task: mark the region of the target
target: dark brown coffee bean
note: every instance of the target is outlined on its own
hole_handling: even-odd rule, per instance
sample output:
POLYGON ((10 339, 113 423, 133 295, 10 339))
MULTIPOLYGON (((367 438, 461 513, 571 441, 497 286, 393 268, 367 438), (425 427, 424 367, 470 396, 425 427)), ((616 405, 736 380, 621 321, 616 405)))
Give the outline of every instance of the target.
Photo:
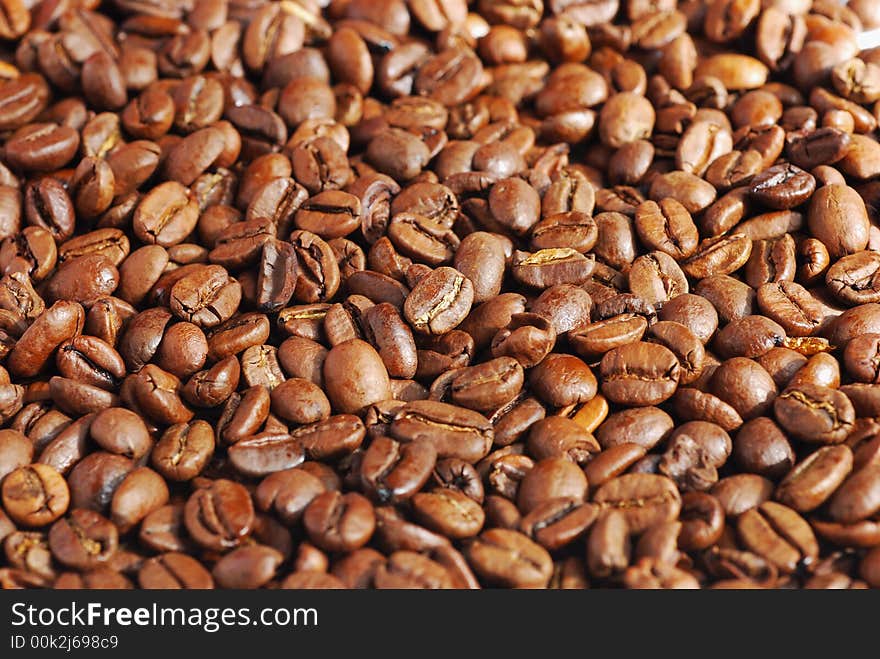
POLYGON ((648 474, 625 474, 609 481, 599 488, 593 496, 594 502, 611 510, 618 510, 622 512, 627 526, 631 532, 638 533, 657 523, 676 518, 681 506, 681 498, 672 480, 663 476, 648 474))
POLYGON ((661 251, 678 260, 691 256, 697 248, 699 236, 690 214, 679 202, 671 198, 665 198, 658 203, 651 201, 646 201, 637 208, 635 216, 635 228, 641 241, 648 247, 661 251))
POLYGON ((443 403, 431 401, 412 401, 396 413, 390 428, 390 435, 399 441, 414 441, 420 438, 424 438, 431 442, 437 450, 438 457, 456 457, 472 463, 484 457, 491 446, 493 434, 492 426, 486 418, 476 412, 443 403))
POLYGON ((754 200, 768 207, 778 209, 789 209, 800 205, 810 198, 815 189, 816 183, 812 175, 793 165, 788 164, 771 167, 751 180, 750 194, 754 200))
POLYGON ((191 537, 201 546, 216 551, 226 551, 239 545, 252 528, 254 517, 253 505, 250 495, 244 487, 231 481, 221 479, 212 482, 206 487, 197 489, 187 501, 184 513, 184 522, 191 537))
POLYGON ((874 253, 870 251, 860 251, 841 258, 828 268, 825 279, 828 288, 837 298, 846 303, 856 305, 877 302, 880 297, 877 293, 877 286, 874 282, 877 270, 880 265, 874 253))
POLYGON ((773 487, 772 482, 762 477, 752 474, 737 474, 722 479, 712 488, 711 493, 719 501, 727 516, 736 517, 748 510, 755 508, 771 498, 773 487))
POLYGON ((550 579, 553 565, 549 553, 520 532, 497 528, 485 531, 468 547, 466 554, 470 564, 479 576, 491 583, 513 587, 544 587, 550 579))
POLYGON ((436 461, 436 449, 428 440, 418 440, 405 444, 401 444, 387 437, 377 437, 370 445, 361 462, 361 480, 367 490, 381 503, 406 500, 411 497, 427 482, 436 461))
POLYGON ((246 313, 231 319, 210 331, 207 336, 209 357, 219 361, 230 355, 234 355, 250 347, 263 344, 269 335, 270 329, 268 318, 264 314, 246 313))
POLYGON ((790 281, 783 281, 776 283, 768 283, 761 286, 758 290, 756 299, 759 307, 768 317, 778 322, 789 336, 808 336, 814 333, 819 326, 824 320, 824 310, 821 304, 801 285, 790 281))
POLYGON ((67 517, 61 519, 52 526, 48 534, 49 545, 53 555, 58 561, 69 567, 80 570, 94 569, 105 563, 112 557, 118 546, 118 530, 108 519, 93 511, 82 509, 73 509, 67 517))
POLYGON ((801 512, 807 512, 816 508, 829 498, 850 472, 852 468, 852 452, 847 446, 828 446, 819 449, 794 467, 779 484, 775 496, 780 501, 801 512))
POLYGON ((231 465, 239 472, 247 476, 260 477, 276 471, 295 467, 302 463, 305 457, 303 447, 298 440, 282 430, 278 431, 267 430, 236 442, 229 450, 229 457, 231 465))
POLYGON ((733 448, 733 456, 744 470, 770 478, 778 477, 788 473, 794 464, 795 456, 791 445, 780 427, 767 417, 758 417, 744 424, 737 433, 733 448))
POLYGON ((170 292, 170 305, 172 312, 179 317, 202 327, 214 327, 228 320, 237 309, 241 299, 241 286, 235 279, 231 278, 223 267, 211 265, 202 267, 179 280, 174 284, 170 292))
POLYGON ((702 279, 716 275, 724 275, 729 274, 737 270, 747 262, 752 250, 752 242, 750 238, 741 234, 733 234, 733 235, 707 239, 701 242, 694 255, 682 263, 682 269, 687 275, 698 279, 702 279))
POLYGON ((673 353, 663 346, 649 343, 635 342, 613 349, 605 354, 601 363, 602 393, 614 402, 639 406, 656 404, 665 400, 673 394, 678 385, 680 369, 678 361, 673 353))
POLYGON ((831 444, 840 442, 845 439, 852 427, 855 416, 852 404, 844 393, 824 387, 805 383, 789 389, 779 395, 774 403, 774 411, 777 419, 782 426, 795 437, 807 441, 831 444))
POLYGON ((146 426, 141 418, 134 413, 123 408, 110 408, 98 412, 92 421, 90 427, 90 435, 97 445, 110 452, 137 460, 147 454, 153 446, 146 426))
POLYGON ((156 444, 151 454, 151 461, 156 470, 166 478, 176 481, 188 481, 197 476, 204 470, 214 453, 215 443, 213 429, 204 421, 200 420, 185 424, 177 424, 168 428, 156 444))
POLYGON ((403 308, 406 319, 417 332, 428 334, 443 334, 456 327, 464 318, 470 310, 473 299, 473 284, 454 268, 440 267, 419 281, 407 298, 403 308))
POLYGON ((847 478, 837 489, 828 502, 828 514, 833 521, 844 523, 853 523, 872 516, 880 506, 878 499, 880 480, 880 465, 874 464, 869 464, 851 473, 847 478))
POLYGON ((145 561, 138 574, 138 581, 141 587, 145 589, 213 589, 214 583, 212 576, 199 562, 190 556, 176 552, 168 552, 145 561))
POLYGON ((362 496, 356 493, 343 495, 338 492, 326 492, 315 497, 303 513, 303 524, 310 538, 314 544, 328 551, 351 551, 364 545, 372 536, 376 523, 372 505, 362 496))
POLYGON ((776 566, 781 572, 788 573, 795 571, 800 564, 810 564, 818 557, 819 549, 816 539, 808 523, 793 510, 775 502, 766 502, 744 513, 737 519, 737 529, 739 537, 748 549, 765 558, 776 566))
POLYGON ((832 258, 837 258, 863 250, 867 244, 868 234, 867 216, 862 199, 848 186, 835 184, 818 188, 811 200, 807 223, 811 234, 825 244, 832 258))
POLYGON ((69 488, 63 477, 54 468, 41 464, 32 464, 15 469, 4 478, 2 485, 2 500, 5 511, 13 521, 25 526, 34 527, 47 526, 63 515, 67 510, 70 500, 69 488))

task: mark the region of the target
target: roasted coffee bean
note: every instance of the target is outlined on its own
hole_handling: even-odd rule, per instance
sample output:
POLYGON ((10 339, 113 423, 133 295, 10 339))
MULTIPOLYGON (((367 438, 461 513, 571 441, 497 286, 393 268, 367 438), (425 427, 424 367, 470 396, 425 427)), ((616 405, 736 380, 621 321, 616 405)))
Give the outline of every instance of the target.
POLYGON ((681 507, 681 498, 672 480, 663 476, 648 474, 627 474, 610 480, 598 489, 593 497, 594 502, 611 510, 621 510, 630 532, 638 533, 657 523, 676 518, 681 507))
POLYGON ((572 355, 560 354, 550 354, 530 372, 529 381, 531 388, 540 399, 553 407, 563 407, 589 401, 596 395, 597 387, 596 379, 592 372, 584 362, 572 355))
MULTIPOLYGON (((749 315, 732 321, 716 335, 715 345, 722 357, 745 357, 754 358, 759 357, 775 347, 781 345, 786 335, 785 329, 778 323, 766 316, 749 315)), ((782 311, 791 311, 790 307, 798 308, 785 295, 779 286, 765 291, 765 306, 769 307, 770 303, 782 304, 782 311)), ((789 291, 794 290, 786 287, 789 291)))
POLYGON ((359 448, 366 434, 366 428, 359 418, 353 415, 345 414, 339 414, 322 421, 297 428, 291 432, 291 436, 302 448, 307 456, 316 460, 321 460, 331 458, 340 458, 351 454, 359 448))
POLYGON ((537 459, 563 457, 579 464, 586 463, 599 452, 599 445, 589 431, 584 429, 577 421, 560 416, 551 416, 534 422, 530 431, 527 444, 530 455, 537 459))
POLYGON ((122 533, 126 533, 137 526, 149 513, 162 507, 167 503, 170 495, 168 487, 165 481, 158 473, 147 467, 138 467, 125 476, 115 489, 110 506, 111 520, 122 533))
POLYGON ((587 480, 582 470, 570 460, 564 457, 549 457, 537 462, 524 476, 517 490, 517 504, 523 514, 527 514, 538 505, 550 499, 563 498, 573 498, 581 501, 586 497, 587 487, 587 480))
POLYGON ((210 331, 207 336, 209 357, 218 361, 256 345, 262 345, 269 336, 270 326, 268 318, 264 314, 246 313, 231 319, 210 331))
POLYGON ((855 305, 876 302, 880 297, 877 293, 878 284, 874 282, 879 263, 872 251, 860 251, 841 258, 828 268, 825 279, 829 291, 844 303, 855 305))
POLYGON ((241 368, 237 359, 232 355, 214 364, 211 368, 194 373, 183 387, 181 391, 182 396, 191 404, 200 407, 215 407, 223 403, 232 395, 240 380, 241 368))
POLYGON ((766 502, 743 513, 737 520, 737 532, 745 547, 772 562, 782 573, 791 573, 801 565, 810 565, 818 556, 819 550, 818 543, 808 523, 793 510, 775 502, 766 502))
POLYGON ((770 478, 778 477, 788 473, 794 464, 795 456, 791 445, 781 428, 768 417, 758 417, 742 425, 733 444, 733 456, 744 470, 770 478))
POLYGON ((680 374, 679 362, 673 353, 667 348, 661 345, 639 342, 635 342, 610 350, 602 359, 600 370, 602 381, 601 392, 613 402, 638 406, 654 405, 671 397, 678 385, 680 374))
POLYGON ((127 378, 134 403, 139 411, 151 419, 168 425, 187 421, 192 418, 193 413, 184 403, 180 396, 180 380, 173 375, 152 364, 148 364, 140 372, 127 378))
POLYGON ((852 404, 844 393, 826 387, 805 383, 788 389, 779 395, 774 402, 774 412, 778 421, 786 430, 799 439, 806 441, 830 444, 842 442, 849 433, 856 416, 852 404))
POLYGON ((691 256, 697 248, 699 236, 690 214, 679 202, 671 198, 666 198, 658 202, 646 201, 637 208, 635 216, 635 227, 640 239, 646 246, 661 251, 678 260, 691 256))
POLYGON ((166 478, 175 481, 188 481, 202 473, 213 455, 215 448, 215 440, 213 431, 209 424, 201 419, 190 423, 173 425, 166 430, 153 449, 151 455, 151 461, 155 469, 166 478))
POLYGON ((411 503, 415 517, 429 528, 450 538, 457 539, 472 537, 481 531, 485 518, 485 514, 480 504, 458 491, 446 489, 440 489, 429 492, 418 492, 411 499, 411 503))
POLYGON ((87 570, 96 568, 107 562, 118 548, 118 529, 111 521, 94 511, 82 509, 73 509, 67 517, 61 519, 53 525, 48 534, 49 546, 54 557, 66 566, 79 570, 87 570))
POLYGON ((774 496, 781 502, 801 512, 807 512, 816 508, 826 501, 844 480, 852 469, 852 452, 847 446, 839 445, 820 448, 790 470, 780 483, 774 496))
POLYGON ((497 357, 505 355, 515 358, 525 369, 538 364, 553 348, 556 341, 555 331, 550 321, 539 315, 531 313, 513 314, 507 326, 497 332, 491 343, 492 354, 497 357))
POLYGON ((192 322, 201 327, 214 327, 228 320, 237 309, 241 299, 241 284, 231 277, 222 266, 207 265, 201 267, 177 281, 172 287, 169 296, 170 307, 173 313, 182 319, 192 322))
POLYGON ((688 283, 684 273, 671 256, 664 252, 656 251, 638 257, 633 263, 629 271, 628 276, 630 291, 637 295, 647 303, 658 306, 675 297, 688 292, 688 283))
POLYGON ((818 188, 811 199, 807 222, 811 234, 825 244, 831 257, 838 258, 861 251, 867 246, 868 232, 867 215, 862 198, 851 188, 845 185, 834 184, 818 188))
POLYGON ((626 519, 623 514, 616 510, 612 510, 603 515, 592 527, 587 543, 587 564, 589 572, 594 576, 599 578, 608 577, 621 573, 629 563, 630 559, 631 549, 626 519))
POLYGON ((587 280, 595 267, 595 262, 572 248, 567 247, 542 249, 532 254, 524 252, 516 252, 513 257, 511 267, 513 277, 523 285, 538 288, 546 288, 559 284, 580 284, 587 280))
POLYGON ((613 350, 634 342, 638 342, 643 336, 648 326, 648 321, 642 316, 631 313, 624 313, 605 320, 599 321, 574 330, 570 333, 569 340, 577 353, 588 359, 597 358, 613 350))
POLYGON ((63 376, 90 384, 104 389, 111 390, 120 384, 126 373, 124 361, 118 352, 106 342, 96 337, 81 335, 66 341, 59 346, 56 355, 56 366, 63 376))
POLYGON ((13 521, 25 526, 34 527, 47 526, 63 515, 67 510, 70 500, 68 484, 54 468, 41 464, 32 464, 12 470, 4 479, 2 485, 2 500, 5 511, 13 521))
POLYGON ((823 322, 825 318, 823 306, 800 284, 790 281, 781 281, 777 283, 768 283, 761 286, 758 290, 756 299, 759 307, 768 317, 777 322, 789 336, 808 336, 814 333, 823 322))
POLYGON ((338 492, 325 492, 314 498, 303 513, 303 524, 312 542, 317 546, 328 551, 351 551, 363 546, 372 536, 376 522, 372 505, 361 495, 354 493, 343 495, 338 492))
POLYGON ((440 267, 419 281, 407 297, 403 309, 405 317, 417 332, 428 334, 443 334, 455 328, 463 320, 470 310, 473 300, 474 290, 471 282, 454 268, 440 267))
POLYGON ((24 377, 33 377, 43 368, 58 345, 80 333, 84 322, 84 310, 78 303, 60 300, 47 309, 27 329, 20 337, 9 355, 7 366, 12 373, 24 377))
POLYGON ((658 408, 649 406, 645 407, 628 409, 609 415, 596 431, 596 438, 600 444, 605 449, 625 443, 635 443, 648 449, 652 448, 657 444, 672 430, 674 423, 671 417, 665 412, 658 408))
POLYGON ((247 589, 254 589, 260 587, 273 578, 278 567, 284 559, 283 555, 274 548, 261 545, 254 544, 240 547, 223 556, 215 565, 212 574, 218 585, 224 588, 247 589))
POLYGON ((367 490, 381 503, 406 500, 421 489, 427 481, 436 462, 436 448, 428 441, 423 439, 403 444, 386 437, 375 438, 365 453, 361 462, 361 480, 367 490))
POLYGON ((380 356, 371 345, 359 339, 353 339, 333 347, 325 358, 323 367, 324 379, 328 387, 327 393, 333 408, 345 413, 358 412, 370 404, 391 398, 388 372, 380 356))
POLYGON ((834 521, 842 523, 854 523, 872 516, 880 506, 878 498, 878 484, 880 484, 880 466, 873 464, 869 464, 851 473, 839 487, 828 501, 828 515, 834 521))
POLYGON ((773 485, 771 481, 757 475, 743 473, 721 479, 711 490, 711 494, 719 501, 727 516, 736 517, 745 512, 760 505, 771 498, 773 485))
POLYGON ((147 454, 152 447, 152 442, 147 428, 142 419, 136 414, 124 408, 110 408, 98 412, 92 420, 89 429, 90 434, 95 443, 106 451, 137 460, 147 454))
POLYGON ((456 457, 472 463, 486 456, 491 446, 493 435, 492 427, 488 420, 479 413, 447 404, 433 401, 414 401, 407 404, 396 413, 389 429, 390 435, 397 440, 406 442, 424 438, 433 443, 439 457, 456 457))
POLYGON ((732 235, 706 239, 699 244, 695 253, 682 264, 682 269, 688 276, 698 279, 702 279, 713 276, 729 274, 737 270, 747 262, 752 250, 752 242, 750 238, 742 234, 732 235))
POLYGON ((212 482, 205 487, 196 490, 187 501, 184 511, 184 522, 187 530, 193 540, 203 547, 217 551, 226 551, 239 545, 250 531, 254 521, 254 510, 250 495, 244 487, 231 481, 221 479, 212 482))
POLYGON ((750 195, 756 201, 768 207, 776 209, 787 209, 796 207, 808 200, 814 192, 816 184, 812 175, 793 165, 772 166, 751 180, 750 195))
POLYGON ((679 544, 682 549, 688 551, 705 549, 715 544, 721 537, 724 530, 724 511, 719 501, 712 495, 701 492, 688 492, 682 496, 680 519, 682 524, 679 534, 679 544))
POLYGON ((551 576, 553 564, 548 552, 519 531, 497 528, 485 531, 467 548, 466 555, 477 574, 490 583, 514 587, 545 587, 551 576))
POLYGON ((276 471, 295 467, 302 463, 305 458, 304 450, 300 442, 282 429, 278 431, 267 430, 236 442, 228 451, 230 463, 238 472, 251 477, 260 477, 276 471))
POLYGON ((255 493, 255 501, 258 507, 264 511, 273 510, 285 524, 296 524, 301 518, 303 512, 313 498, 326 490, 320 479, 302 469, 289 469, 272 473, 262 480, 255 493))
POLYGON ((152 558, 144 562, 138 574, 138 582, 143 589, 212 589, 214 585, 213 578, 203 565, 193 558, 185 554, 176 552, 168 552, 152 558))
POLYGON ((753 247, 750 257, 745 266, 745 281, 755 289, 766 283, 791 281, 795 278, 796 260, 796 244, 790 235, 786 234, 782 238, 774 240, 759 240, 753 242, 753 247))

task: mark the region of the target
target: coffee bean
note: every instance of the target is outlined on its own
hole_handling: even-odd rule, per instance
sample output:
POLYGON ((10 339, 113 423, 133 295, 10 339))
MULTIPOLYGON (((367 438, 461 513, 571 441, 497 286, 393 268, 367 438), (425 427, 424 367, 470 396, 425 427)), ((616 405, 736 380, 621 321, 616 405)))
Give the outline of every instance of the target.
POLYGON ((372 506, 364 497, 356 493, 343 495, 338 492, 326 492, 315 497, 305 510, 303 517, 303 524, 310 538, 317 546, 329 551, 351 551, 364 545, 369 539, 375 527, 375 518, 372 506))
POLYGON ((602 391, 612 402, 640 406, 657 404, 667 399, 675 392, 680 375, 680 369, 678 361, 673 353, 663 346, 655 344, 636 342, 612 349, 604 355, 601 364, 602 391))
POLYGON ((817 558, 819 551, 818 543, 808 523, 793 510, 782 505, 772 502, 765 502, 756 508, 746 511, 737 519, 737 531, 745 546, 774 564, 781 572, 790 573, 794 571, 802 564, 810 564, 817 558))
POLYGON ((192 322, 201 327, 214 327, 228 320, 236 310, 241 300, 241 285, 229 276, 226 270, 220 266, 209 265, 202 267, 177 281, 172 287, 170 293, 170 304, 172 312, 180 318, 192 322))
POLYGON ((118 529, 109 520, 94 511, 82 509, 73 509, 68 516, 57 521, 50 530, 48 535, 49 545, 53 555, 57 560, 67 566, 80 570, 93 569, 105 563, 112 557, 118 546, 118 529))
POLYGON ((837 258, 863 250, 867 244, 868 232, 867 217, 863 202, 853 189, 845 185, 835 184, 819 188, 811 200, 807 223, 810 233, 825 244, 832 258, 837 258))
POLYGON ((713 545, 719 540, 724 530, 724 511, 719 500, 710 494, 699 492, 688 492, 682 496, 680 517, 682 521, 682 526, 679 535, 679 545, 686 550, 697 550, 704 549, 713 545))
POLYGON ((203 547, 217 551, 224 551, 239 545, 252 527, 254 516, 253 505, 250 496, 242 485, 221 478, 200 489, 197 489, 187 501, 184 512, 184 523, 193 540, 203 547))
POLYGON ((47 526, 63 515, 66 511, 70 502, 70 494, 68 486, 63 477, 53 468, 43 464, 33 464, 14 469, 4 478, 2 486, 2 499, 5 510, 12 520, 22 525, 34 527, 47 526))
POLYGON ((406 318, 416 331, 427 334, 443 334, 456 327, 464 318, 470 310, 473 299, 473 284, 454 268, 440 267, 419 281, 407 297, 403 310, 406 318))
POLYGON ((224 588, 249 589, 259 588, 275 576, 275 572, 283 559, 283 555, 273 548, 260 545, 247 545, 235 549, 221 558, 215 565, 212 574, 218 585, 224 588))
POLYGON ((168 552, 145 561, 138 574, 138 582, 143 589, 211 589, 215 586, 211 574, 197 561, 190 556, 176 552, 168 552))
POLYGON ((599 488, 593 496, 594 502, 605 508, 622 512, 627 528, 633 533, 638 533, 657 523, 676 518, 681 507, 681 498, 673 482, 664 476, 649 474, 625 474, 607 482, 599 488))
POLYGON ((469 546, 466 553, 470 563, 479 576, 491 583, 513 587, 544 587, 549 580, 552 572, 552 561, 548 552, 521 533, 511 530, 496 528, 484 532, 469 546))
POLYGON ((200 420, 189 423, 173 425, 166 430, 153 449, 151 459, 153 466, 166 478, 176 481, 187 481, 197 476, 204 470, 212 456, 215 448, 215 441, 212 429, 206 422, 200 420))
POLYGON ((479 413, 447 404, 433 401, 414 401, 406 405, 396 413, 389 429, 390 435, 399 441, 414 441, 420 438, 425 438, 433 444, 439 457, 456 457, 472 463, 487 455, 492 442, 493 432, 490 422, 479 413))
POLYGON ((845 394, 822 386, 804 384, 787 390, 779 395, 774 403, 774 412, 781 425, 795 436, 806 441, 825 443, 839 443, 848 435, 855 417, 853 406, 845 394))
POLYGON ((830 498, 828 502, 828 513, 832 520, 843 523, 853 523, 869 517, 874 514, 880 505, 878 498, 878 484, 880 484, 880 470, 876 464, 869 464, 851 473, 830 498))

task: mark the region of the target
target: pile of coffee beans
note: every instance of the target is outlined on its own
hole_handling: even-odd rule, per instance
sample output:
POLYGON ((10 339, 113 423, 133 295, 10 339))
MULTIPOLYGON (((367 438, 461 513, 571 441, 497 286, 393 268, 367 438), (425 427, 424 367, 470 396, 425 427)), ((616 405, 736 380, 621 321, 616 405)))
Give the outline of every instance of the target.
POLYGON ((880 26, 878 0, 417 0, 0 0, 0 586, 7 588, 866 588, 880 583, 880 48, 860 51, 858 35, 880 26))

